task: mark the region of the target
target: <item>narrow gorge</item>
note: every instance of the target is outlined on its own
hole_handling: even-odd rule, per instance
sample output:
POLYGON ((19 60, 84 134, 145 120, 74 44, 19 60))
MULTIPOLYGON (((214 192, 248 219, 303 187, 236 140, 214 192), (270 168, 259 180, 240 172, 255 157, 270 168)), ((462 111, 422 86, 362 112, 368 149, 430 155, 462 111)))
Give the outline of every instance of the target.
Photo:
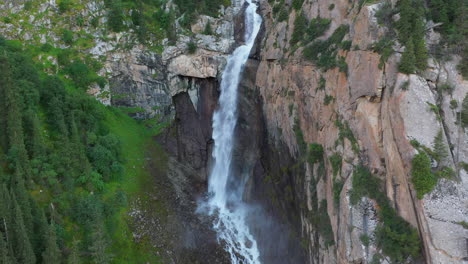
POLYGON ((468 263, 468 1, 442 0, 17 0, 5 0, 0 5, 0 200, 0 263, 172 263, 176 264, 215 263, 251 264, 414 263, 468 263))

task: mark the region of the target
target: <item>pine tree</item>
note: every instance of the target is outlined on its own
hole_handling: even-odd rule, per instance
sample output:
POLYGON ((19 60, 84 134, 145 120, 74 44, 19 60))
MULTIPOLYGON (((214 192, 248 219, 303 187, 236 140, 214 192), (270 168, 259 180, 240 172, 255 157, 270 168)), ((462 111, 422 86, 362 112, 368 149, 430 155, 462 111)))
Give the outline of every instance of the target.
POLYGON ((89 249, 90 249, 92 257, 93 257, 93 263, 100 264, 105 264, 110 263, 111 259, 112 259, 112 255, 106 252, 108 247, 108 243, 101 223, 97 223, 96 225, 95 223, 95 229, 92 235, 92 244, 89 249))
POLYGON ((400 18, 397 23, 397 27, 398 29, 400 42, 405 43, 407 43, 409 38, 411 37, 414 32, 412 27, 414 16, 414 9, 412 6, 412 0, 400 0, 398 3, 397 7, 399 8, 400 12, 400 18))
POLYGON ((57 245, 57 238, 56 236, 54 223, 52 222, 49 227, 48 233, 46 241, 45 250, 42 254, 42 261, 43 263, 54 264, 60 264, 61 257, 61 253, 57 245))
POLYGON ((44 213, 44 210, 37 205, 32 199, 31 204, 33 219, 33 227, 34 229, 32 243, 37 259, 40 260, 42 257, 42 253, 45 249, 45 243, 47 236, 48 229, 48 225, 47 220, 44 213))
POLYGON ((408 74, 410 74, 414 73, 415 69, 415 59, 413 41, 411 36, 407 41, 404 53, 403 52, 399 66, 399 68, 400 72, 408 74))
POLYGON ((17 261, 22 264, 36 264, 36 258, 29 239, 23 220, 23 214, 20 207, 17 202, 14 193, 11 194, 12 199, 14 214, 14 220, 11 224, 12 234, 11 238, 14 252, 16 257, 17 261))
POLYGON ((440 129, 435 138, 433 143, 434 153, 434 159, 439 163, 443 162, 448 156, 448 153, 447 148, 444 142, 443 134, 442 129, 440 129))
POLYGON ((17 182, 13 184, 13 190, 15 194, 16 200, 18 203, 20 207, 23 214, 23 221, 26 228, 26 232, 29 234, 33 234, 33 222, 30 201, 30 196, 28 192, 26 191, 23 180, 20 176, 17 182))
POLYGON ((17 89, 15 89, 12 71, 14 71, 7 58, 0 58, 0 86, 2 87, 4 99, 3 100, 6 119, 5 121, 8 146, 8 155, 13 167, 17 170, 16 176, 21 176, 26 177, 26 181, 30 179, 29 161, 28 159, 24 141, 20 104, 20 96, 17 89))
POLYGON ((8 246, 5 240, 4 241, 4 236, 2 232, 0 230, 0 264, 13 264, 13 260, 11 258, 10 253, 8 249, 8 246))
POLYGON ((80 258, 79 251, 79 241, 75 240, 74 240, 72 244, 72 246, 70 250, 70 254, 68 258, 67 264, 81 264, 82 262, 80 258))
POLYGON ((212 35, 213 33, 210 21, 208 20, 205 26, 203 34, 208 35, 212 35))
POLYGON ((422 71, 426 69, 427 67, 428 52, 426 47, 424 38, 425 36, 425 30, 424 23, 421 17, 419 17, 414 20, 413 27, 413 39, 415 59, 415 64, 416 68, 422 71))

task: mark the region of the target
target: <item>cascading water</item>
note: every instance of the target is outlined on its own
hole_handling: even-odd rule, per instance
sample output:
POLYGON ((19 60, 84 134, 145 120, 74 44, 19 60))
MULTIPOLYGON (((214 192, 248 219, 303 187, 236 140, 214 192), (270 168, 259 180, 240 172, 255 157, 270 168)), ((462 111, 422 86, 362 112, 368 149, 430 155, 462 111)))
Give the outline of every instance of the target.
POLYGON ((226 248, 230 255, 232 263, 236 264, 245 263, 260 263, 257 243, 250 231, 246 221, 249 208, 242 199, 245 182, 231 174, 231 166, 234 138, 234 131, 237 121, 237 92, 243 69, 254 43, 262 22, 260 15, 256 13, 257 5, 250 0, 245 1, 249 4, 245 11, 245 44, 238 47, 228 59, 227 64, 222 76, 221 93, 219 100, 219 108, 213 115, 213 138, 215 143, 213 153, 214 165, 209 178, 209 193, 212 195, 205 205, 211 214, 217 214, 214 227, 218 234, 218 238, 225 242, 226 248))

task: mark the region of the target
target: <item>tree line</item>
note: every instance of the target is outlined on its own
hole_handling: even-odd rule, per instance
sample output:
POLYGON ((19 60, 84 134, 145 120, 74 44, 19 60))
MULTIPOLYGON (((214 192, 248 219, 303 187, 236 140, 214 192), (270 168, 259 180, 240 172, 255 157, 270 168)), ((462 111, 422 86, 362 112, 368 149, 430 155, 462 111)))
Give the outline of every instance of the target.
POLYGON ((12 42, 0 38, 0 121, 0 204, 0 264, 19 263, 23 264, 44 263, 109 263, 112 257, 109 250, 110 240, 115 227, 115 214, 118 209, 125 205, 126 200, 125 193, 117 192, 111 197, 102 196, 105 183, 118 180, 123 174, 123 160, 119 139, 110 132, 104 121, 103 108, 92 98, 75 86, 74 82, 68 81, 59 76, 43 74, 32 60, 29 50, 19 47, 12 42))

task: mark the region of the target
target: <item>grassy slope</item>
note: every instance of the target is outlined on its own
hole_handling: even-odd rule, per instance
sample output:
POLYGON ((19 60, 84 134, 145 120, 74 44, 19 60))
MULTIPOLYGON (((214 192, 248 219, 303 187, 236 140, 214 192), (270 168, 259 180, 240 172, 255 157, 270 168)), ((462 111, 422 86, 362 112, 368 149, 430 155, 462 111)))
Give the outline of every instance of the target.
MULTIPOLYGON (((119 182, 110 183, 105 187, 106 191, 106 195, 111 195, 119 189, 123 190, 127 195, 130 201, 138 197, 145 197, 140 194, 152 183, 149 172, 145 167, 145 155, 150 147, 156 145, 152 140, 153 133, 133 119, 117 110, 108 108, 106 111, 106 122, 112 133, 118 136, 121 141, 124 157, 126 161, 124 178, 119 182)), ((113 263, 160 263, 159 259, 153 254, 156 250, 151 248, 149 244, 144 242, 137 244, 133 242, 132 232, 130 230, 128 211, 128 207, 121 210, 117 215, 118 228, 113 238, 112 251, 115 255, 113 263)))

